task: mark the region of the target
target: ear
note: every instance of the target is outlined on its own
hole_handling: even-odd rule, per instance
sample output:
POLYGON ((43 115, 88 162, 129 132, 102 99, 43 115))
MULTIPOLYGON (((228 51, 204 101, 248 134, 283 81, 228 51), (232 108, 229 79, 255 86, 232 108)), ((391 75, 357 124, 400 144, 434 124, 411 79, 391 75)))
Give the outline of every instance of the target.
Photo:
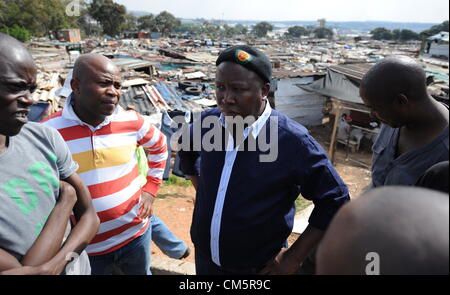
POLYGON ((262 93, 263 97, 267 97, 270 91, 270 83, 265 83, 262 88, 262 93))
POLYGON ((73 78, 70 83, 71 85, 72 91, 77 94, 80 94, 80 82, 77 78, 73 78))
POLYGON ((401 93, 396 96, 396 102, 401 106, 407 105, 409 102, 409 100, 407 96, 403 94, 402 95, 401 93))

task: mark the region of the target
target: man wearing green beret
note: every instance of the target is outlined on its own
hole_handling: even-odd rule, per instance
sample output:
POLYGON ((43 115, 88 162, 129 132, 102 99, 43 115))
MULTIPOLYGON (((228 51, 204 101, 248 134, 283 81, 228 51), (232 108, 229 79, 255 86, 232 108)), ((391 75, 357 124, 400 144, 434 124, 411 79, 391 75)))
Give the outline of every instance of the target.
POLYGON ((236 46, 227 49, 221 53, 216 62, 216 92, 218 108, 201 113, 200 124, 194 121, 189 132, 184 134, 179 141, 181 148, 180 153, 182 170, 192 181, 197 190, 196 201, 191 229, 191 235, 195 248, 197 274, 291 274, 297 270, 308 255, 319 243, 330 221, 339 208, 349 200, 348 190, 319 144, 311 137, 303 126, 270 107, 267 99, 272 71, 271 62, 261 51, 249 46, 236 46), (300 195, 314 202, 315 206, 309 220, 309 226, 290 248, 286 242, 292 231, 295 212, 295 201, 300 195))

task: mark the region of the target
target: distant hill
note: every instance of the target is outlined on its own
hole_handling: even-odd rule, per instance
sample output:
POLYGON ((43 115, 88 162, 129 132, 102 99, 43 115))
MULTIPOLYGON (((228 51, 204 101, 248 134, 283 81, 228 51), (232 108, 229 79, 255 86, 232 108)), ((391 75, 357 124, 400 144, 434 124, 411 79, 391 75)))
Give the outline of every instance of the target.
MULTIPOLYGON (((370 32, 372 30, 378 27, 384 27, 389 30, 400 29, 408 29, 413 31, 419 33, 430 28, 439 23, 413 23, 377 21, 351 21, 345 22, 327 21, 326 25, 336 29, 344 33, 370 32)), ((315 21, 268 21, 276 27, 282 28, 299 25, 300 26, 314 26, 318 23, 315 21)), ((225 23, 232 24, 242 24, 250 26, 264 20, 224 20, 225 23)), ((150 14, 150 12, 138 11, 130 11, 134 16, 139 17, 150 14)), ((185 23, 194 23, 196 22, 201 23, 204 19, 180 19, 185 23)), ((216 19, 215 21, 220 21, 216 19)))

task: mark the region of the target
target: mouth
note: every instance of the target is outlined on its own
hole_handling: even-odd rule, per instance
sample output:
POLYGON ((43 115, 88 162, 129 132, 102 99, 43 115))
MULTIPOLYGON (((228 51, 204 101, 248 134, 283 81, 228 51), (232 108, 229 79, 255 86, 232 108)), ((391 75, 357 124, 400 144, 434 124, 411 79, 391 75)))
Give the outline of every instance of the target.
POLYGON ((24 110, 20 110, 14 113, 13 112, 13 117, 17 120, 25 124, 26 123, 28 122, 28 118, 29 110, 27 109, 22 109, 24 110))
POLYGON ((239 113, 229 110, 223 110, 222 108, 222 114, 225 116, 230 116, 234 117, 240 115, 239 113))
POLYGON ((115 107, 116 103, 114 100, 104 100, 106 101, 101 101, 101 104, 106 105, 114 105, 115 107))

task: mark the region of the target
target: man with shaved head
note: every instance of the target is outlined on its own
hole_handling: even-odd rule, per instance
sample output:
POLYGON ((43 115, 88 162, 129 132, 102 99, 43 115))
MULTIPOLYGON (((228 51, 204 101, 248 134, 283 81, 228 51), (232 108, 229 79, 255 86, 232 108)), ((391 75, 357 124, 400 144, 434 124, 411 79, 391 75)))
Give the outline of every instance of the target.
POLYGON ((78 173, 88 187, 96 210, 101 222, 99 231, 87 249, 90 259, 93 274, 104 274, 123 273, 131 275, 140 274, 150 274, 150 252, 151 230, 149 230, 149 217, 152 211, 152 205, 162 180, 167 154, 166 137, 144 117, 134 111, 125 111, 118 105, 121 94, 121 72, 110 59, 98 54, 87 54, 79 57, 75 63, 71 83, 72 93, 68 98, 63 110, 52 116, 44 123, 57 129, 66 141, 75 161, 80 165, 78 173), (139 172, 137 146, 142 146, 148 153, 148 164, 147 183, 142 187, 139 172))
POLYGON ((427 91, 425 70, 411 58, 402 56, 387 57, 375 65, 367 72, 363 78, 360 89, 360 95, 365 104, 371 109, 371 115, 384 123, 378 137, 373 146, 372 177, 372 187, 377 187, 385 185, 414 185, 422 174, 435 163, 449 160, 449 112, 448 107, 438 102, 429 95, 427 91))
POLYGON ((30 107, 33 103, 32 93, 36 88, 36 67, 32 57, 21 43, 13 38, 0 33, 0 274, 62 274, 90 274, 89 261, 85 259, 86 265, 77 264, 78 271, 69 271, 65 269, 70 259, 81 253, 94 236, 98 228, 99 224, 88 190, 76 173, 78 165, 72 160, 69 150, 60 135, 54 129, 34 123, 28 123, 27 117, 30 107), (77 223, 71 230, 68 222, 72 209, 77 223))
POLYGON ((417 275, 437 274, 444 275, 449 273, 449 200, 448 195, 440 192, 423 188, 400 186, 390 186, 371 190, 354 201, 344 205, 334 218, 319 247, 317 255, 317 274, 324 275, 417 275))

